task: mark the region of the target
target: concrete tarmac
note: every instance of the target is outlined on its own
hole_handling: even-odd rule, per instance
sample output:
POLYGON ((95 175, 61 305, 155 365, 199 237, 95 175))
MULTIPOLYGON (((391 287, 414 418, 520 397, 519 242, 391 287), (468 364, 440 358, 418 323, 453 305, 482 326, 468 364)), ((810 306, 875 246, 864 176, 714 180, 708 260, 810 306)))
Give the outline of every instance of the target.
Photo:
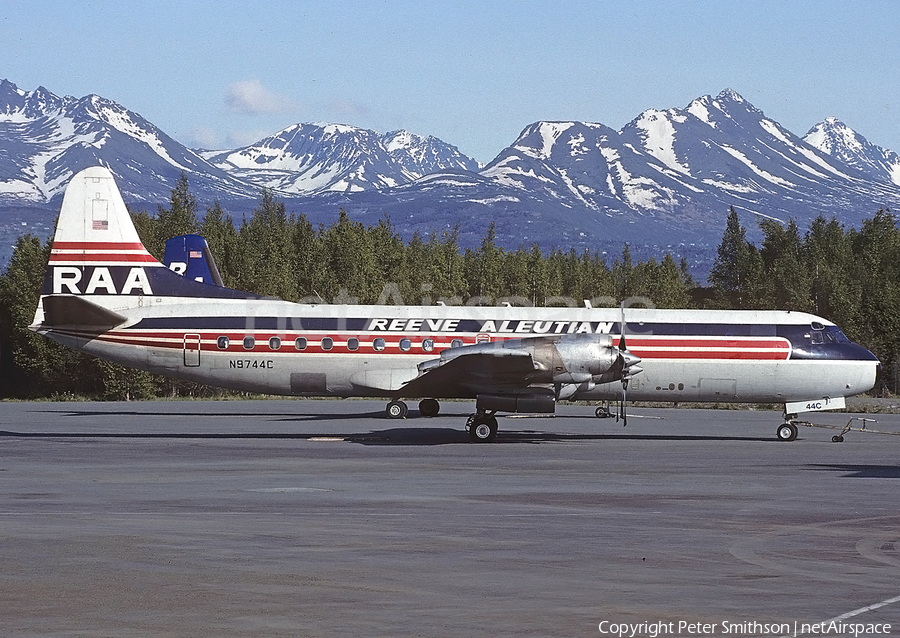
MULTIPOLYGON (((495 444, 470 444, 463 428, 470 404, 447 402, 437 418, 384 419, 382 401, 285 400, 232 402, 63 403, 1 403, 0 413, 0 636, 389 636, 603 636, 634 629, 633 635, 783 635, 826 620, 900 634, 900 437, 850 431, 841 445, 830 442, 835 430, 802 427, 798 441, 776 441, 777 412, 632 408, 627 429, 613 419, 598 420, 587 406, 562 406, 556 418, 500 418, 500 433, 495 444)), ((900 433, 900 415, 880 415, 867 427, 900 433)), ((815 422, 841 427, 850 415, 817 414, 815 422)))

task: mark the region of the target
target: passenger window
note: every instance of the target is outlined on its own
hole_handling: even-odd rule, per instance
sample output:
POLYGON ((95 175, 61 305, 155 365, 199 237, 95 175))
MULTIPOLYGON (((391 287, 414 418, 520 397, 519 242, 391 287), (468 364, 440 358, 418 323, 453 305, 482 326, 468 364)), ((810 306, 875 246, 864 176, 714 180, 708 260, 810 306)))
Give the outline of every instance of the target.
POLYGON ((302 337, 295 338, 295 350, 305 350, 307 347, 307 339, 302 337))
POLYGON ((400 350, 405 352, 410 350, 411 348, 411 340, 407 338, 405 338, 400 340, 399 344, 400 350))
POLYGON ((255 340, 253 336, 248 336, 243 339, 243 348, 246 350, 252 350, 255 345, 255 340))
POLYGON ((359 340, 356 338, 350 338, 349 340, 348 338, 347 346, 349 350, 354 351, 358 350, 359 346, 359 340))
POLYGON ((222 350, 227 350, 229 343, 229 338, 226 336, 221 336, 217 338, 217 347, 222 350))
POLYGON ((376 351, 383 351, 385 348, 385 340, 382 338, 376 338, 373 342, 373 349, 376 351))
POLYGON ((321 341, 321 345, 322 349, 326 351, 330 351, 333 347, 333 340, 329 337, 324 337, 321 341))
POLYGON ((427 352, 431 352, 434 348, 434 340, 430 339, 425 339, 422 343, 422 349, 427 352))
POLYGON ((272 350, 279 350, 281 347, 281 339, 277 337, 272 337, 269 341, 269 348, 272 350))
POLYGON ((452 339, 450 347, 453 348, 457 348, 462 346, 463 345, 463 341, 462 340, 457 338, 458 339, 452 339))

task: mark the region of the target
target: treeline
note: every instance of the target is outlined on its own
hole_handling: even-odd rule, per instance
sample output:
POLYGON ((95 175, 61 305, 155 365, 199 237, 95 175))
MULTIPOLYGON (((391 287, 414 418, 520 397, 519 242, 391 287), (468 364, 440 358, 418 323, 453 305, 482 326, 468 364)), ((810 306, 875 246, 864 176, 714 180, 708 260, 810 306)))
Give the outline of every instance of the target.
POLYGON ((351 219, 342 209, 332 226, 314 226, 305 215, 288 214, 284 204, 269 191, 263 189, 257 207, 239 225, 214 201, 200 222, 197 205, 184 176, 172 194, 169 208, 160 207, 155 217, 142 210, 132 215, 139 234, 150 252, 162 260, 166 238, 194 232, 206 237, 226 286, 293 301, 380 303, 434 304, 439 300, 448 305, 472 304, 493 305, 502 299, 514 305, 582 305, 585 298, 616 306, 617 300, 639 294, 649 296, 658 307, 679 307, 689 303, 693 283, 686 263, 677 264, 668 254, 664 259, 633 263, 627 245, 610 267, 601 253, 554 250, 545 254, 537 244, 511 251, 497 246, 494 228, 490 226, 479 248, 460 251, 457 228, 447 229, 424 236, 417 234, 405 243, 387 217, 368 227, 351 219))
MULTIPOLYGON (((154 215, 140 209, 131 214, 144 246, 162 260, 166 238, 193 232, 206 237, 226 286, 293 301, 352 303, 479 305, 582 305, 588 299, 595 306, 617 306, 625 298, 644 297, 657 307, 775 308, 811 311, 834 321, 853 339, 872 349, 894 371, 897 358, 897 334, 900 255, 900 232, 890 211, 880 211, 859 230, 846 230, 839 222, 817 219, 804 236, 794 223, 764 222, 761 248, 746 240, 746 233, 732 208, 708 288, 697 287, 683 258, 678 265, 672 257, 633 262, 627 244, 611 263, 599 252, 555 249, 545 253, 536 245, 510 250, 499 247, 492 225, 477 248, 461 250, 455 227, 403 241, 387 217, 370 227, 352 220, 343 210, 332 225, 313 225, 305 215, 290 214, 272 192, 264 189, 250 216, 237 223, 216 201, 207 206, 204 219, 183 175, 166 206, 160 206, 154 215)), ((7 397, 83 396, 106 399, 150 398, 156 396, 222 394, 200 385, 164 379, 81 355, 27 330, 34 314, 51 246, 28 234, 19 239, 6 272, 0 276, 0 395, 7 397)), ((896 373, 889 386, 896 391, 896 373)))
POLYGON ((834 322, 854 341, 865 346, 877 355, 884 365, 882 388, 896 394, 900 380, 900 236, 895 215, 887 209, 878 210, 873 217, 864 221, 859 229, 847 229, 835 219, 816 218, 804 234, 792 219, 786 226, 771 219, 760 223, 764 238, 760 246, 746 240, 746 231, 732 207, 709 281, 715 296, 705 305, 743 309, 760 309, 771 308, 811 312, 834 322))

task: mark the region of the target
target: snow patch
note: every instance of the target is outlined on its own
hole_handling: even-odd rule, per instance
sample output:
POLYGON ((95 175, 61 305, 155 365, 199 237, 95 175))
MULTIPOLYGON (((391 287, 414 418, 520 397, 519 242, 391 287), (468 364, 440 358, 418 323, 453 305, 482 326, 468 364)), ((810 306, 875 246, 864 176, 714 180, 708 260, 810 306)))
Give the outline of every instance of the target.
POLYGON ((743 163, 755 173, 764 179, 774 184, 784 187, 793 187, 793 184, 756 166, 746 155, 736 149, 724 145, 720 147, 733 157, 743 163))
POLYGON ((763 128, 770 134, 780 141, 786 144, 793 145, 793 143, 781 132, 776 124, 770 120, 764 118, 760 123, 763 128))
POLYGON ((541 122, 538 129, 542 139, 542 147, 540 151, 542 160, 550 157, 553 147, 558 139, 563 133, 575 124, 571 122, 541 122))
POLYGON ((655 110, 648 110, 636 121, 636 126, 644 132, 644 147, 647 152, 668 167, 682 174, 690 175, 690 170, 678 160, 674 147, 675 137, 675 129, 666 114, 655 110))

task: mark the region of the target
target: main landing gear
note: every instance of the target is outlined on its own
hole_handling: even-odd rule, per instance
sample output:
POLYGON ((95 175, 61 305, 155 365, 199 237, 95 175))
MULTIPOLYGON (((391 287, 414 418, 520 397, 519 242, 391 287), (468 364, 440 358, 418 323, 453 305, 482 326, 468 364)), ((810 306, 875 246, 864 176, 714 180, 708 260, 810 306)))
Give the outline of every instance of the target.
MULTIPOLYGON (((469 416, 466 423, 466 429, 473 443, 491 442, 496 439, 498 428, 498 423, 495 410, 488 411, 482 409, 469 416)), ((392 400, 386 405, 385 412, 386 417, 390 419, 401 419, 407 417, 409 409, 406 403, 400 400, 392 400)), ((420 401, 418 405, 420 416, 427 417, 437 416, 440 410, 440 405, 438 401, 432 398, 427 398, 420 401)))
MULTIPOLYGON (((392 400, 386 405, 385 412, 388 419, 401 419, 407 417, 409 408, 405 402, 398 400, 392 400)), ((424 417, 432 417, 437 416, 440 410, 440 405, 438 401, 432 398, 428 398, 420 401, 418 405, 420 415, 424 417)))
POLYGON ((496 439, 498 428, 498 423, 494 411, 489 412, 485 411, 479 411, 469 417, 466 424, 466 428, 469 433, 471 441, 476 443, 491 442, 496 439))

